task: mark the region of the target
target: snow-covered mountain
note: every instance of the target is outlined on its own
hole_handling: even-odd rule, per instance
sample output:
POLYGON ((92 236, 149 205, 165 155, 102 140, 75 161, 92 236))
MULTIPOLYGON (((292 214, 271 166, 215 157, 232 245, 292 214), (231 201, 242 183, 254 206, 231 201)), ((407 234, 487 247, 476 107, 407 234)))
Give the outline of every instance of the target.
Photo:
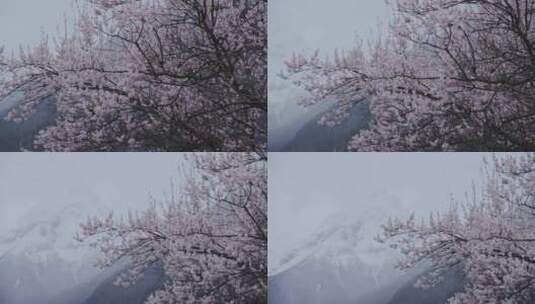
POLYGON ((24 217, 24 221, 17 227, 6 233, 0 236, 0 252, 14 255, 25 256, 31 260, 38 263, 45 262, 48 255, 57 255, 61 258, 69 261, 80 260, 80 254, 86 254, 88 247, 74 240, 74 235, 78 231, 80 223, 84 221, 91 214, 96 215, 101 214, 103 210, 99 210, 94 203, 72 203, 53 208, 42 207, 38 207, 29 211, 24 217))
MULTIPOLYGON (((396 253, 389 248, 375 241, 375 237, 379 232, 380 224, 396 204, 385 204, 396 199, 385 194, 379 194, 368 203, 362 204, 357 208, 347 208, 327 218, 319 227, 317 231, 304 240, 281 259, 270 264, 269 293, 269 302, 273 304, 285 303, 289 304, 314 303, 358 303, 358 299, 366 296, 372 291, 382 289, 393 284, 400 285, 396 279, 404 275, 394 268, 397 257, 396 253)), ((393 294, 384 294, 387 298, 393 294)))
POLYGON ((409 213, 402 208, 396 197, 386 193, 375 193, 365 202, 356 202, 352 205, 343 207, 338 211, 329 216, 318 225, 318 229, 299 242, 278 260, 270 260, 269 271, 272 276, 284 271, 311 257, 328 260, 332 263, 343 266, 358 260, 377 268, 384 267, 386 261, 393 261, 397 259, 397 253, 387 246, 377 242, 376 237, 381 231, 381 225, 388 216, 409 213))
POLYGON ((7 303, 18 304, 42 303, 48 298, 76 285, 86 282, 96 275, 97 270, 93 265, 96 253, 85 244, 80 243, 73 239, 80 223, 90 214, 99 214, 104 211, 93 202, 78 202, 80 203, 67 204, 55 208, 37 207, 31 210, 17 227, 0 235, 0 294, 8 298, 7 303))
POLYGON ((395 266, 399 257, 398 253, 386 246, 375 241, 375 236, 380 233, 380 225, 390 215, 399 215, 405 213, 393 196, 381 193, 355 208, 346 208, 328 218, 319 225, 319 229, 297 245, 281 259, 272 261, 270 265, 268 303, 273 304, 318 304, 322 303, 345 304, 412 304, 416 303, 429 304, 443 304, 456 292, 462 288, 462 275, 456 270, 449 274, 443 282, 434 288, 423 290, 414 286, 418 276, 427 271, 424 265, 419 268, 404 272, 397 270, 395 266))
POLYGON ((361 221, 350 220, 350 216, 340 214, 336 216, 331 217, 319 232, 309 239, 300 247, 294 250, 270 273, 269 284, 269 303, 275 304, 284 303, 288 304, 321 303, 354 303, 371 291, 380 289, 392 283, 390 279, 394 270, 394 259, 389 254, 388 249, 379 247, 366 237, 366 229, 361 221))
POLYGON ((37 206, 22 217, 23 221, 12 230, 0 233, 0 304, 103 304, 118 303, 143 304, 148 296, 163 285, 165 278, 162 267, 156 266, 147 269, 140 280, 128 288, 117 287, 114 283, 120 273, 128 271, 129 263, 125 261, 104 270, 99 270, 93 266, 98 254, 95 250, 86 244, 76 241, 74 237, 79 228, 79 224, 85 221, 88 216, 102 215, 109 212, 108 208, 98 203, 98 198, 79 189, 72 189, 63 199, 69 201, 75 193, 80 199, 75 202, 53 207, 45 206, 37 206))

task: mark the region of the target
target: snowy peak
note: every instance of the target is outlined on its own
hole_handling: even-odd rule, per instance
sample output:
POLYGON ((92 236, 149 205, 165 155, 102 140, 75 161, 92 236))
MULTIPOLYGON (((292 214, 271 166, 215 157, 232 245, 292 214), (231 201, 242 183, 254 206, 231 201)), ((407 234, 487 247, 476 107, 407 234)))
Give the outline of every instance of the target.
POLYGON ((76 285, 86 282, 96 275, 97 269, 93 266, 96 255, 95 249, 74 239, 74 235, 79 228, 79 224, 85 220, 88 215, 97 215, 105 211, 97 205, 83 202, 68 204, 55 208, 44 208, 47 206, 37 206, 33 208, 23 217, 24 221, 16 228, 0 236, 0 295, 9 295, 9 303, 17 304, 36 303, 43 303, 34 299, 50 297, 76 285))
POLYGON ((88 215, 102 213, 102 210, 96 210, 94 205, 89 205, 86 203, 75 203, 61 206, 57 208, 34 208, 23 218, 26 220, 14 229, 0 236, 0 254, 6 254, 18 256, 24 256, 35 262, 39 263, 51 256, 58 256, 58 258, 68 261, 72 261, 79 260, 81 256, 85 255, 88 251, 87 246, 74 240, 74 235, 79 228, 79 224, 83 222, 88 215))
POLYGON ((381 232, 381 225, 391 215, 404 213, 396 198, 385 193, 377 193, 364 202, 345 207, 325 219, 314 233, 310 234, 299 243, 282 258, 270 265, 270 275, 275 275, 302 263, 308 259, 312 258, 326 261, 334 266, 349 267, 358 263, 362 263, 376 269, 385 267, 392 268, 397 258, 396 252, 383 244, 378 243, 374 238, 381 232))
POLYGON ((355 249, 361 239, 360 233, 362 226, 360 221, 350 218, 343 214, 337 214, 324 222, 321 226, 320 230, 306 238, 302 243, 292 250, 282 259, 278 265, 273 265, 271 270, 271 275, 275 275, 303 262, 310 258, 324 258, 329 260, 333 263, 341 266, 352 263, 357 255, 355 249))

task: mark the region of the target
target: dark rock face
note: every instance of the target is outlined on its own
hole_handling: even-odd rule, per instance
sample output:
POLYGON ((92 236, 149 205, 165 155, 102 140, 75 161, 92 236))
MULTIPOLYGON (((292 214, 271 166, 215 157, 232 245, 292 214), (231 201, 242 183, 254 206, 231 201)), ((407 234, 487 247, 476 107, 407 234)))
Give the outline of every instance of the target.
POLYGON ((5 120, 5 116, 7 115, 7 108, 0 112, 0 152, 17 152, 24 149, 33 150, 33 141, 38 132, 48 126, 53 124, 57 114, 53 100, 50 99, 38 105, 34 114, 29 118, 20 123, 5 120))
MULTIPOLYGON (((300 152, 322 152, 347 151, 348 141, 361 130, 367 128, 371 117, 367 102, 361 102, 351 108, 350 117, 340 124, 332 127, 321 125, 317 122, 325 114, 323 112, 315 117, 299 130, 295 136, 281 151, 300 152)), ((327 112, 331 110, 330 108, 327 112)))
POLYGON ((156 266, 156 265, 149 268, 144 272, 143 277, 138 280, 135 284, 126 288, 113 285, 119 274, 118 273, 106 279, 96 287, 94 291, 82 304, 115 304, 119 303, 138 304, 143 304, 150 295, 155 291, 163 287, 165 280, 165 275, 161 266, 156 266))
POLYGON ((89 298, 96 288, 99 283, 95 281, 91 281, 77 286, 69 289, 57 295, 47 302, 47 304, 84 304, 87 299, 89 298))
POLYGON ((414 278, 396 292, 388 304, 411 304, 415 303, 424 304, 434 304, 447 303, 447 300, 453 296, 454 294, 463 290, 464 278, 461 271, 452 271, 447 273, 443 281, 437 286, 427 289, 423 289, 415 287, 417 278, 414 278))

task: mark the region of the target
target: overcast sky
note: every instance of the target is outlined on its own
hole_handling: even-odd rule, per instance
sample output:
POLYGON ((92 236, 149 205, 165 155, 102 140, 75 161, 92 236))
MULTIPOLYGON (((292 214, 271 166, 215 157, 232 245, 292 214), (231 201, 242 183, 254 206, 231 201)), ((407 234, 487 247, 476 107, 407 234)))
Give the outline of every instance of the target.
POLYGON ((388 14, 388 9, 383 0, 338 0, 334 1, 316 0, 269 0, 269 34, 268 39, 271 46, 275 46, 274 51, 279 51, 281 47, 287 50, 311 50, 320 49, 328 51, 337 48, 343 48, 351 46, 357 36, 366 38, 373 37, 377 29, 377 25, 385 22, 385 18, 388 14))
POLYGON ((72 11, 72 0, 2 0, 0 3, 0 46, 4 45, 7 50, 18 50, 19 45, 31 45, 39 42, 42 33, 55 33, 59 30, 63 30, 64 21, 64 17, 72 11))
POLYGON ((24 215, 34 207, 50 209, 56 206, 74 203, 86 202, 116 210, 138 209, 147 207, 149 196, 160 197, 169 193, 172 181, 179 183, 179 164, 180 154, 175 153, 29 153, 0 153, 0 234, 24 219, 24 215))
POLYGON ((407 214, 413 211, 422 214, 448 207, 452 197, 462 200, 471 191, 473 182, 477 186, 481 184, 483 157, 491 154, 467 153, 270 153, 269 168, 269 207, 268 212, 270 237, 269 242, 269 260, 274 262, 283 257, 307 236, 321 228, 321 224, 328 216, 340 213, 353 214, 357 217, 369 209, 380 208, 386 213, 399 214, 407 214))

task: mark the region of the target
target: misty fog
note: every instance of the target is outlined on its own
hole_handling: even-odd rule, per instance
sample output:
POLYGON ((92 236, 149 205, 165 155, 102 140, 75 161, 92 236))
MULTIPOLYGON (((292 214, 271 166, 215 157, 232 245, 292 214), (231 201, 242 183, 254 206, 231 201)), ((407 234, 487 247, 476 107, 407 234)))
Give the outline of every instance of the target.
MULTIPOLYGON (((89 216, 105 215, 112 211, 119 215, 146 209, 151 198, 161 200, 169 196, 172 186, 182 183, 179 171, 180 155, 163 153, 139 154, 130 153, 110 154, 106 153, 72 154, 57 153, 45 154, 3 153, 0 159, 0 303, 19 304, 42 304, 47 303, 64 304, 87 303, 108 303, 114 298, 109 294, 120 292, 112 287, 112 280, 122 269, 121 265, 102 271, 94 267, 98 253, 84 243, 73 240, 79 230, 79 225, 89 216), (95 300, 104 293, 109 300, 95 300)), ((152 292, 163 276, 158 268, 147 272, 147 276, 130 291, 121 291, 121 299, 128 299, 127 295, 136 294, 137 299, 133 299, 128 303, 142 303, 148 292, 152 292)))
POLYGON ((321 153, 272 153, 270 158, 269 177, 269 280, 270 286, 269 303, 276 304, 321 303, 329 299, 329 303, 383 304, 392 303, 400 304, 407 303, 442 303, 462 286, 462 278, 459 273, 452 271, 443 284, 434 289, 423 291, 414 287, 417 275, 425 271, 425 265, 411 271, 402 272, 395 267, 399 257, 399 253, 376 241, 375 237, 381 232, 381 226, 390 216, 407 216, 413 212, 417 215, 426 215, 430 212, 445 210, 450 206, 453 197, 461 199, 472 192, 480 190, 484 169, 484 159, 492 158, 492 154, 474 153, 409 154, 397 153, 367 153, 345 154, 321 153))
POLYGON ((70 20, 68 16, 76 2, 72 0, 49 0, 45 1, 25 0, 3 0, 0 4, 0 45, 4 46, 8 54, 14 52, 18 52, 20 47, 25 47, 33 45, 39 42, 44 37, 44 33, 64 33, 65 25, 70 24, 64 20, 70 20))
MULTIPOLYGON (((369 41, 379 34, 379 29, 384 27, 387 23, 389 9, 382 0, 360 0, 356 1, 346 0, 336 1, 335 6, 332 2, 317 0, 274 0, 269 2, 268 52, 269 112, 269 143, 271 151, 279 151, 291 149, 288 145, 299 130, 308 123, 312 124, 311 119, 327 110, 330 105, 321 105, 308 108, 303 108, 297 104, 297 99, 305 93, 277 75, 284 69, 284 61, 294 53, 310 54, 320 48, 323 56, 331 55, 335 49, 348 49, 358 40, 369 41)), ((303 151, 303 147, 299 146, 293 148, 303 151)))

